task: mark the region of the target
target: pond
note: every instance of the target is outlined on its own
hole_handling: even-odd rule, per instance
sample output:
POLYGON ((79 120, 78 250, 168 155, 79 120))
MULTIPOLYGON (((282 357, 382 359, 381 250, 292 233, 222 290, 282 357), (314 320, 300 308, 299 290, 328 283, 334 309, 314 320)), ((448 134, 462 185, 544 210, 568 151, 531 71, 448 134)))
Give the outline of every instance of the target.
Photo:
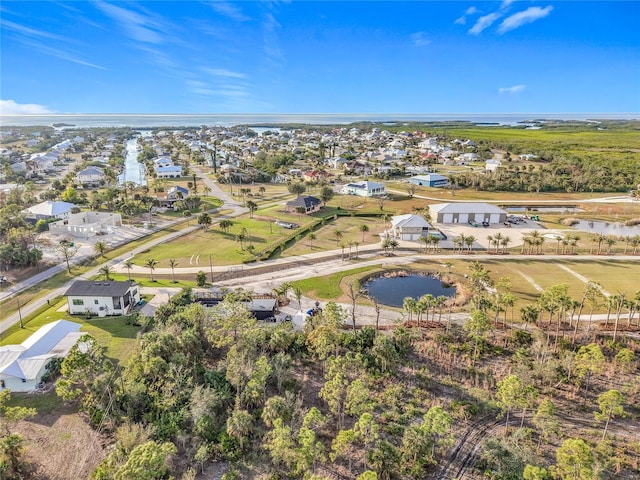
POLYGON ((587 221, 583 220, 573 225, 573 228, 581 231, 606 235, 623 236, 631 236, 640 235, 640 226, 626 226, 620 223, 614 223, 599 221, 587 221))
POLYGON ((456 294, 456 287, 444 285, 441 280, 427 275, 411 274, 405 276, 383 277, 378 277, 370 280, 364 284, 364 287, 372 298, 376 298, 380 303, 391 306, 398 307, 402 307, 404 298, 409 297, 417 299, 423 295, 430 294, 436 297, 441 295, 453 298, 456 294))

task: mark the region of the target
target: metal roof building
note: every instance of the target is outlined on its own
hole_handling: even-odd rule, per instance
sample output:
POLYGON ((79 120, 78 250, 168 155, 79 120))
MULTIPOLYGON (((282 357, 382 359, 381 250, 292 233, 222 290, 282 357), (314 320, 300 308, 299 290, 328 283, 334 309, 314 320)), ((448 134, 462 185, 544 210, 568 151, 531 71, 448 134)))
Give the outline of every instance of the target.
POLYGON ((9 345, 0 347, 0 389, 7 388, 15 392, 22 392, 35 390, 46 370, 48 362, 53 358, 64 358, 79 339, 84 333, 79 331, 81 324, 64 320, 58 320, 41 327, 20 345, 9 345))

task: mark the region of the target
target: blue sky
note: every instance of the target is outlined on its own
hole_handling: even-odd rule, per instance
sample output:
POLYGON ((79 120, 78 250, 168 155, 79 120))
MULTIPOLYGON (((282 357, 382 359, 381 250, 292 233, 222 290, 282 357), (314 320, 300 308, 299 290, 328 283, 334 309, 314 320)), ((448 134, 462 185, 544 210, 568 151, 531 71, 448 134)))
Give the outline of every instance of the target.
POLYGON ((370 1, 239 1, 94 1, 2 1, 0 8, 1 114, 34 113, 515 113, 640 112, 640 5, 634 1, 498 1, 494 2, 370 1))

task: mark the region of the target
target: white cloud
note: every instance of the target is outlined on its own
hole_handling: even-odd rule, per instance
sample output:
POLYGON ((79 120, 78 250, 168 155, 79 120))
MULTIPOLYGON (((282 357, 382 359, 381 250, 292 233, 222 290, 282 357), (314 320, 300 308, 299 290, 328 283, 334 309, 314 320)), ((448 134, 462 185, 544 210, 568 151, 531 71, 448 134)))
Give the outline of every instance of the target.
POLYGON ((20 104, 12 100, 0 100, 0 114, 5 115, 41 115, 54 113, 45 106, 37 104, 20 104))
POLYGON ((246 74, 225 69, 211 68, 206 68, 205 71, 215 76, 222 77, 238 78, 241 79, 247 78, 246 74))
POLYGON ((129 37, 140 42, 156 44, 163 43, 164 39, 160 32, 164 33, 167 29, 162 23, 148 15, 144 15, 118 6, 101 1, 95 4, 101 11, 119 23, 125 31, 129 37))
POLYGON ((497 20, 503 15, 497 12, 494 12, 487 15, 480 17, 472 28, 467 32, 474 35, 478 35, 484 30, 489 27, 497 20))
POLYGON ((411 35, 411 38, 414 45, 419 46, 425 46, 430 44, 431 40, 426 37, 426 33, 424 32, 416 32, 411 35))
POLYGON ((214 1, 209 4, 213 9, 215 11, 220 14, 236 21, 242 22, 250 20, 250 18, 242 13, 239 8, 232 4, 224 1, 214 1))
POLYGON ((545 17, 549 15, 554 8, 550 5, 543 8, 535 6, 536 7, 530 7, 523 11, 514 14, 504 19, 498 29, 498 33, 502 34, 526 24, 531 23, 537 20, 545 17))
POLYGON ((65 40, 65 38, 42 30, 38 30, 34 29, 21 25, 15 23, 7 20, 2 20, 0 24, 5 28, 29 37, 37 37, 58 40, 65 40))
POLYGON ((500 7, 500 10, 504 10, 508 9, 511 4, 514 3, 515 0, 503 0, 503 1, 500 7))
POLYGON ((501 94, 513 94, 521 92, 526 88, 526 86, 521 84, 522 85, 517 85, 509 87, 502 87, 498 89, 498 93, 501 94))
POLYGON ((470 6, 465 12, 462 16, 455 20, 455 24, 463 25, 466 24, 466 17, 474 14, 478 12, 478 9, 474 6, 470 6))

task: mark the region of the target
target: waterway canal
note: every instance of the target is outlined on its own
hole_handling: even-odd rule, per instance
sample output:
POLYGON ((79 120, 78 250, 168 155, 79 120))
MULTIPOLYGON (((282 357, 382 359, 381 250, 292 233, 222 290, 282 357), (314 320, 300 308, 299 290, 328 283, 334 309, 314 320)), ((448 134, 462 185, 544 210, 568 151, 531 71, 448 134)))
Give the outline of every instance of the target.
POLYGON ((145 167, 137 160, 138 156, 138 150, 137 137, 135 137, 126 141, 126 147, 125 149, 126 153, 123 171, 118 178, 118 182, 120 185, 124 185, 129 182, 142 186, 146 185, 145 167))

